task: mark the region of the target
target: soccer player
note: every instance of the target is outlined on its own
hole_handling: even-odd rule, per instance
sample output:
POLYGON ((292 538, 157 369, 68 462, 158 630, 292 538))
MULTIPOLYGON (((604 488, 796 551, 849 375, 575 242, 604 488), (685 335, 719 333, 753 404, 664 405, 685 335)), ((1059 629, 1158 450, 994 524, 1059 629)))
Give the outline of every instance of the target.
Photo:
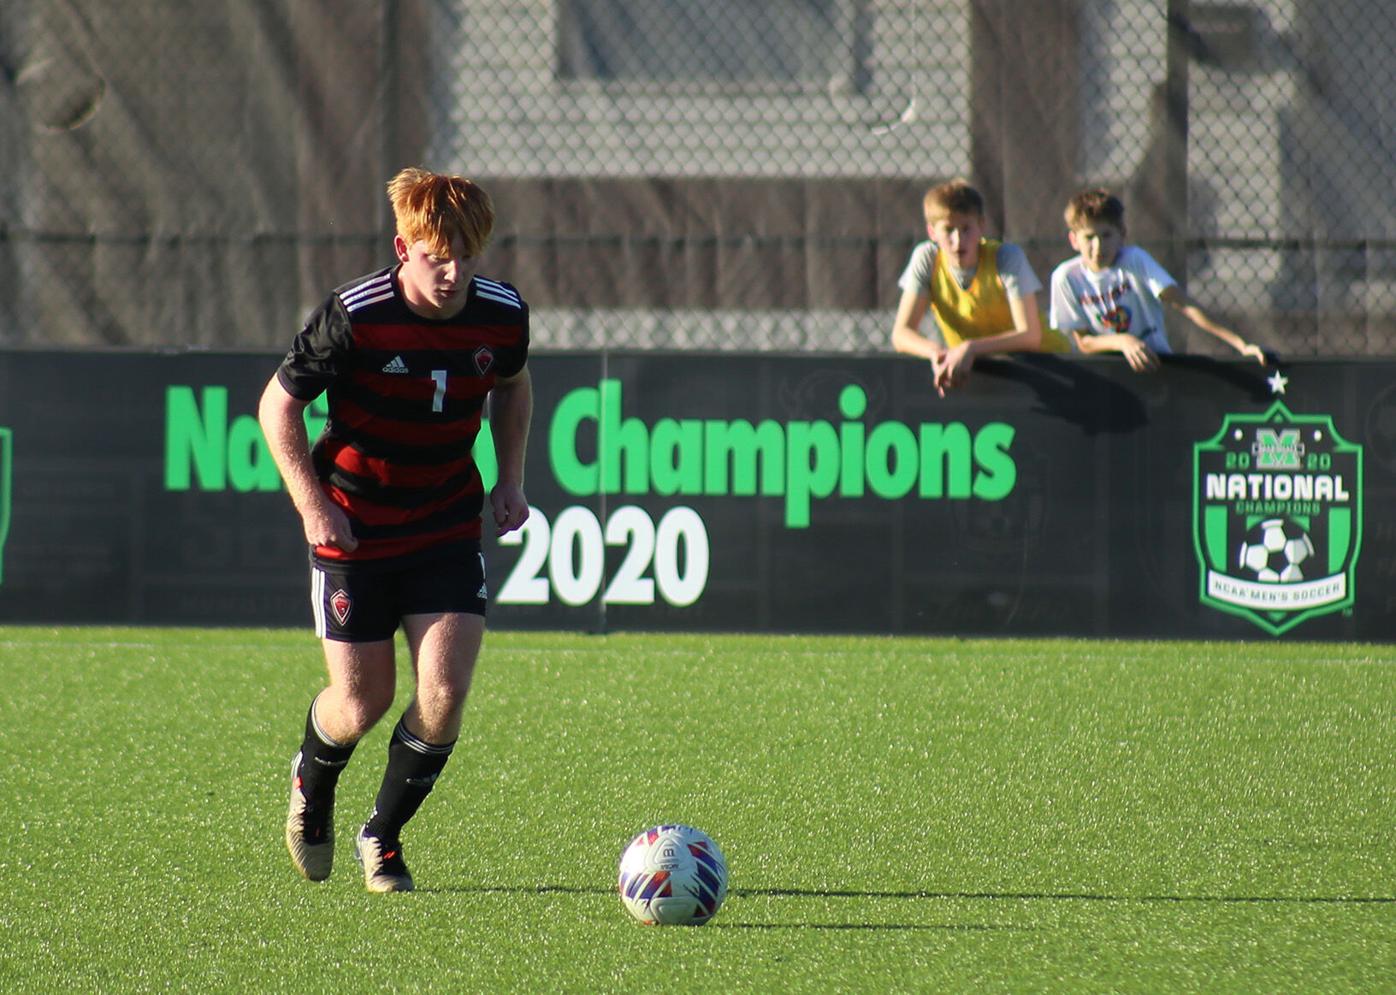
POLYGON ((394 633, 402 626, 415 678, 415 694, 391 733, 386 767, 372 813, 355 836, 355 852, 370 892, 409 891, 414 883, 402 856, 401 831, 432 789, 452 751, 485 627, 487 595, 481 545, 483 485, 471 452, 487 398, 499 478, 489 495, 494 524, 501 535, 522 526, 530 511, 521 485, 533 394, 527 366, 529 310, 513 286, 475 273, 495 220, 487 193, 469 179, 407 168, 393 178, 387 187, 396 221, 396 264, 342 285, 312 314, 262 395, 259 420, 310 545, 312 609, 328 669, 328 684, 310 704, 302 744, 293 761, 286 842, 296 869, 309 880, 325 880, 332 873, 335 784, 359 741, 389 710, 395 694, 394 633), (303 420, 305 407, 327 392, 328 422, 312 450, 303 420))

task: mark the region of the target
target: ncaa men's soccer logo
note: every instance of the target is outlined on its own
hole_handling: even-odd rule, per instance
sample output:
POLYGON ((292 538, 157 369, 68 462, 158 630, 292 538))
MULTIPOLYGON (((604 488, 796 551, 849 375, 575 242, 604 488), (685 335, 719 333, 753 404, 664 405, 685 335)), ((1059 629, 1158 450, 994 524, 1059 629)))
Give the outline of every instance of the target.
POLYGON ((1194 544, 1199 563, 1201 603, 1245 618, 1276 637, 1307 619, 1348 608, 1355 602, 1354 575, 1362 534, 1362 447, 1342 439, 1329 416, 1297 416, 1278 400, 1263 415, 1228 415, 1214 438, 1194 445, 1194 544))

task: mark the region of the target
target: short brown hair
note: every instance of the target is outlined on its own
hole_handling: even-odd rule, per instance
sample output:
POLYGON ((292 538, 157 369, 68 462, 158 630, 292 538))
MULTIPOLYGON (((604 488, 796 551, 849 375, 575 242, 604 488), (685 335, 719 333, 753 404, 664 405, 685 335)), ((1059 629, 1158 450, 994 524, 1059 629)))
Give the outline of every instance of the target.
POLYGON ((472 180, 460 176, 438 174, 416 167, 409 167, 400 171, 386 186, 395 217, 396 231, 409 245, 422 240, 435 255, 449 255, 452 237, 458 233, 463 240, 466 257, 479 256, 488 243, 494 224, 494 212, 491 200, 482 188, 472 180))
POLYGON ((1090 188, 1079 192, 1070 199, 1064 213, 1066 224, 1070 230, 1076 230, 1091 224, 1101 222, 1109 224, 1123 230, 1125 210, 1122 200, 1103 188, 1090 188))
POLYGON ((981 194, 964 178, 957 178, 930 188, 926 193, 923 200, 923 211, 927 222, 931 223, 951 214, 967 214, 984 217, 984 202, 981 194))

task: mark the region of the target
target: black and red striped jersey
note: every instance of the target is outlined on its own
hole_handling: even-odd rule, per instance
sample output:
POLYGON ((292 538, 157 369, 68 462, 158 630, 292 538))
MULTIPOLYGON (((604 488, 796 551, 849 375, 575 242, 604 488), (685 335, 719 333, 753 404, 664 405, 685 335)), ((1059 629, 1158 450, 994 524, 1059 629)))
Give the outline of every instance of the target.
POLYGON ((529 309, 513 285, 475 276, 462 309, 449 319, 437 320, 419 316, 406 305, 394 266, 342 285, 311 315, 278 370, 278 380, 291 396, 307 401, 327 392, 328 422, 311 450, 316 472, 330 498, 346 510, 359 544, 351 554, 334 547, 317 547, 316 554, 327 559, 372 559, 410 554, 448 540, 480 538, 484 487, 472 454, 486 398, 497 379, 518 375, 527 360, 529 309))

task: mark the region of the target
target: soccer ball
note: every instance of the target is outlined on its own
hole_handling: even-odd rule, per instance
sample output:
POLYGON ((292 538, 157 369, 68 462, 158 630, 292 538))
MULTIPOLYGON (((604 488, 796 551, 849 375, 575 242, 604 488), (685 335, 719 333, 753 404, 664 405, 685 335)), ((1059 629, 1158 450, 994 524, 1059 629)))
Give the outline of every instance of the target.
POLYGON ((1289 519, 1277 518, 1262 521, 1249 530, 1239 549, 1239 564, 1259 581, 1272 583, 1304 580, 1303 566, 1315 553, 1311 539, 1298 524, 1289 519))
POLYGON ((641 832, 631 840, 620 857, 618 890, 623 905, 634 918, 647 925, 703 925, 716 914, 727 894, 728 874, 725 859, 714 841, 702 831, 686 825, 660 825, 641 832))

